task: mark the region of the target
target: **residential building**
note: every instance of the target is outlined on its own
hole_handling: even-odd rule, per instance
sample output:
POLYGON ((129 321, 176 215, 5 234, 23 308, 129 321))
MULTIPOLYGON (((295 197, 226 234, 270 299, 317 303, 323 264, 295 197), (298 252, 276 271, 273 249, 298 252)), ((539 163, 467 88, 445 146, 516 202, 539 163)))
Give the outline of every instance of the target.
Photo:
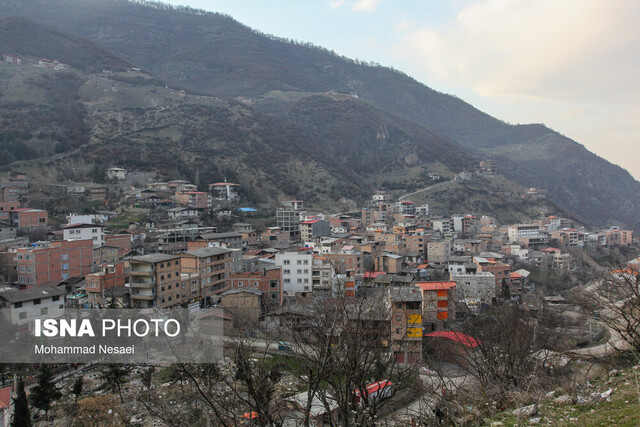
POLYGON ((26 203, 29 199, 29 183, 25 175, 18 175, 13 177, 3 178, 0 182, 0 195, 1 199, 0 202, 9 202, 26 203))
POLYGON ((414 287, 400 287, 388 289, 388 300, 390 309, 391 321, 391 340, 394 357, 397 363, 422 363, 422 337, 423 333, 422 324, 422 296, 420 290, 414 287))
POLYGON ((491 304, 496 296, 496 289, 495 278, 492 273, 484 271, 473 274, 452 274, 450 280, 456 282, 456 294, 460 301, 466 303, 469 308, 473 310, 482 304, 491 304))
POLYGON ((187 251, 181 255, 182 259, 182 273, 195 273, 199 275, 202 293, 202 297, 208 302, 214 302, 213 297, 222 293, 229 289, 229 276, 232 271, 232 250, 220 247, 208 247, 199 249, 187 251))
POLYGON ((252 287, 232 289, 226 291, 220 295, 220 305, 228 312, 232 315, 233 319, 234 328, 238 330, 245 329, 251 329, 258 328, 258 323, 262 310, 263 292, 257 288, 252 287))
POLYGON ((125 180, 127 175, 127 170, 120 168, 116 167, 112 167, 108 169, 107 169, 106 173, 107 179, 112 180, 125 180))
POLYGON ((10 211, 10 224, 16 227, 20 231, 28 232, 42 230, 46 229, 48 225, 48 212, 45 210, 26 208, 18 208, 10 211))
POLYGON ((224 232, 222 233, 207 233, 201 234, 199 238, 196 239, 196 241, 200 240, 205 241, 211 246, 216 246, 223 247, 231 249, 243 249, 243 237, 241 233, 233 232, 224 232))
POLYGON ((633 232, 630 230, 622 230, 617 227, 613 227, 606 232, 606 242, 607 246, 626 246, 632 244, 633 238, 633 232))
MULTIPOLYGON (((88 302, 92 307, 98 305, 104 306, 107 296, 113 287, 125 287, 125 274, 124 263, 119 263, 117 264, 107 264, 99 266, 102 270, 96 273, 89 274, 85 276, 85 288, 88 298, 88 302)), ((117 307, 121 308, 125 307, 117 307)))
POLYGON ((187 206, 191 208, 200 209, 208 209, 212 208, 213 204, 213 198, 211 194, 206 192, 194 191, 186 192, 176 193, 175 198, 177 203, 182 206, 187 206))
POLYGON ((552 257, 552 269, 564 270, 566 271, 570 270, 572 260, 572 256, 568 253, 563 253, 555 252, 552 257))
POLYGON ((304 221, 300 223, 301 239, 304 242, 309 242, 316 239, 316 238, 330 236, 331 234, 331 227, 328 221, 320 220, 314 220, 304 221))
POLYGON ((249 289, 257 289, 261 291, 262 298, 262 302, 265 307, 274 306, 279 306, 283 303, 282 270, 281 266, 280 267, 265 268, 258 271, 250 272, 236 272, 231 274, 229 278, 230 286, 230 290, 249 289))
POLYGON ((64 287, 52 286, 46 286, 37 288, 14 290, 7 290, 0 293, 0 305, 11 323, 18 326, 24 326, 35 320, 44 316, 51 318, 61 317, 64 313, 65 307, 64 302, 66 291, 64 287))
POLYGON ((71 224, 63 227, 63 236, 64 240, 72 241, 75 240, 92 240, 95 248, 106 244, 104 229, 105 227, 101 225, 89 224, 71 224))
POLYGON ((451 241, 441 240, 443 241, 431 241, 427 242, 427 259, 430 264, 443 264, 447 262, 450 256, 451 250, 451 241))
POLYGON ((191 219, 199 217, 200 213, 197 209, 190 207, 175 207, 177 208, 172 208, 167 211, 169 220, 174 221, 178 221, 191 219))
POLYGON ((237 198, 238 194, 239 184, 232 183, 224 181, 226 182, 221 182, 209 184, 209 190, 212 192, 213 196, 216 200, 231 201, 237 198))
POLYGON ((102 265, 109 264, 113 264, 117 263, 120 259, 120 249, 116 247, 112 246, 102 245, 104 246, 93 247, 93 262, 94 270, 97 271, 102 265))
POLYGON ((284 204, 276 209, 276 225, 284 232, 289 233, 290 240, 298 240, 300 233, 300 215, 303 209, 303 201, 292 201, 284 204))
POLYGON ((275 265, 282 268, 282 282, 283 292, 285 296, 295 296, 296 293, 306 293, 312 291, 312 277, 313 255, 309 253, 287 252, 276 253, 275 261, 275 265))
POLYGON ((457 284, 453 281, 432 281, 428 282, 417 282, 416 285, 422 291, 422 314, 424 333, 447 328, 448 323, 455 320, 455 291, 457 284))
POLYGON ((133 308, 170 307, 181 303, 181 298, 176 300, 176 287, 181 288, 181 269, 180 256, 155 253, 147 255, 132 257, 130 260, 130 270, 129 274, 130 282, 130 297, 133 308))
POLYGON ((449 218, 435 218, 433 219, 432 220, 432 229, 435 231, 439 231, 442 233, 449 233, 453 231, 453 224, 451 219, 449 218))
POLYGON ((20 208, 20 202, 14 201, 12 202, 0 202, 0 222, 4 222, 10 224, 12 223, 11 211, 20 208))
POLYGON ((17 282, 22 286, 30 287, 38 286, 51 281, 59 281, 71 277, 83 277, 92 272, 93 264, 93 240, 82 240, 64 241, 38 242, 26 247, 15 248, 15 255, 17 274, 17 282))

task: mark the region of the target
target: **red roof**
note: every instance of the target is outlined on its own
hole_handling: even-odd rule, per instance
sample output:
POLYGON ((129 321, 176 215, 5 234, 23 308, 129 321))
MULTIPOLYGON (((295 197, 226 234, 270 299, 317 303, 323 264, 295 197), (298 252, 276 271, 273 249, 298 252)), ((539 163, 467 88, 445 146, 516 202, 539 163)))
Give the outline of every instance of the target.
POLYGON ((423 335, 427 337, 444 338, 449 339, 456 342, 468 347, 473 348, 477 347, 479 345, 479 341, 472 337, 466 334, 460 332, 450 331, 436 331, 423 335))
MULTIPOLYGON (((393 383, 388 380, 383 380, 371 384, 366 386, 365 391, 367 395, 369 395, 387 387, 393 385, 393 383)), ((357 390, 353 393, 357 396, 361 395, 360 394, 360 390, 357 390)))
POLYGON ((321 220, 318 219, 314 220, 310 220, 301 222, 301 224, 312 224, 316 223, 320 221, 321 220))
POLYGON ((452 281, 444 282, 443 280, 438 282, 417 282, 416 285, 420 287, 423 291, 446 290, 451 289, 457 285, 456 282, 452 281))
POLYGON ((0 409, 10 408, 11 396, 12 388, 10 387, 7 387, 0 389, 0 409))
POLYGON ((364 278, 377 278, 378 276, 386 274, 384 271, 378 271, 374 272, 365 272, 364 274, 364 278))
POLYGON ((561 250, 562 249, 551 247, 543 249, 541 251, 546 253, 550 253, 561 252, 561 250))

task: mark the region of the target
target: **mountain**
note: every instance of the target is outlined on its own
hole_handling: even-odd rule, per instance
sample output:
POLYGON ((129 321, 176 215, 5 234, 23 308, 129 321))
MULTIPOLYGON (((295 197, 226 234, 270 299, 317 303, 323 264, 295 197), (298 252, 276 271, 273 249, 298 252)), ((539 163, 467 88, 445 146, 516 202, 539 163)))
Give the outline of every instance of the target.
POLYGON ((78 37, 24 18, 2 18, 0 22, 0 40, 11 40, 11 52, 22 55, 23 65, 0 64, 0 154, 0 166, 25 171, 45 182, 96 178, 93 169, 79 168, 78 164, 90 164, 99 169, 115 164, 136 170, 157 172, 166 179, 187 178, 205 187, 209 183, 226 178, 239 182, 250 201, 274 203, 280 197, 301 197, 315 205, 336 209, 352 209, 383 182, 403 188, 421 183, 429 171, 450 176, 477 164, 477 159, 432 130, 392 115, 354 97, 329 93, 301 97, 280 119, 237 100, 186 94, 168 86, 144 71, 134 67, 78 37), (37 66, 37 58, 45 55, 71 65, 63 71, 37 66), (82 58, 95 58, 88 64, 82 58))
MULTIPOLYGON (((226 16, 187 9, 178 9, 158 4, 151 5, 118 0, 0 0, 0 14, 26 16, 88 39, 102 48, 146 70, 154 76, 195 93, 237 99, 257 113, 265 114, 283 123, 298 125, 297 108, 323 100, 321 93, 356 94, 359 102, 376 108, 379 113, 426 131, 434 138, 451 141, 468 153, 466 158, 491 158, 497 160, 499 172, 522 185, 540 187, 548 190, 549 197, 561 207, 580 214, 589 222, 601 225, 619 224, 640 228, 640 185, 629 173, 586 150, 582 145, 539 124, 513 126, 493 118, 461 100, 435 91, 407 76, 389 68, 364 64, 338 56, 327 50, 306 44, 295 43, 258 33, 226 16)), ((376 158, 368 153, 368 144, 356 138, 354 144, 364 149, 363 157, 376 158)), ((304 129, 303 136, 325 132, 316 125, 316 129, 304 129)), ((354 128, 343 133, 354 135, 357 131, 354 123, 354 128)), ((350 146, 353 140, 342 140, 343 145, 350 146)), ((302 121, 313 127, 313 121, 302 121)))

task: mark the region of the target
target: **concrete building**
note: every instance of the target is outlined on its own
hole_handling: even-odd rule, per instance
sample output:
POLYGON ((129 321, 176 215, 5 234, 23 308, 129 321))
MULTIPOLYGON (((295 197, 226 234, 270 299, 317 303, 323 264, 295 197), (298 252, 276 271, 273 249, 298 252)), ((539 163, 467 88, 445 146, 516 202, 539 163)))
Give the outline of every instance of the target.
POLYGON ((248 289, 257 289, 261 291, 262 301, 265 307, 279 306, 283 303, 282 270, 281 266, 280 267, 264 268, 259 271, 249 272, 236 272, 231 274, 229 280, 231 290, 248 289))
POLYGON ((456 282, 456 294, 458 299, 463 302, 472 310, 476 308, 481 304, 491 304, 496 296, 496 289, 495 278, 493 274, 489 272, 481 272, 474 274, 452 274, 450 280, 456 282))
POLYGON ((447 262, 450 256, 451 252, 451 241, 441 240, 443 241, 433 241, 427 242, 427 259, 429 263, 434 264, 443 264, 447 262))
POLYGON ((449 233, 453 231, 453 223, 451 219, 449 218, 434 218, 436 219, 432 219, 432 229, 435 231, 439 231, 442 233, 449 233))
POLYGON ((71 224, 63 227, 63 239, 68 241, 79 240, 92 240, 94 247, 102 246, 106 244, 105 234, 104 233, 104 226, 92 224, 71 224))
POLYGON ((437 330, 446 329, 449 322, 454 321, 456 317, 455 304, 455 291, 457 284, 453 281, 433 281, 429 282, 417 282, 416 285, 422 292, 422 313, 423 325, 425 333, 437 330))
POLYGON ((175 287, 180 288, 181 276, 180 256, 155 253, 157 254, 152 254, 134 257, 130 258, 130 296, 133 308, 170 307, 180 303, 173 298, 177 293, 175 287))
POLYGON ((523 241, 525 239, 537 239, 542 237, 546 237, 546 234, 541 231, 538 224, 517 224, 515 225, 508 225, 508 238, 510 243, 515 243, 523 241))
POLYGON ((107 169, 106 173, 107 179, 112 180, 125 180, 127 175, 127 170, 126 170, 122 168, 114 167, 110 167, 112 168, 107 169))
MULTIPOLYGON (((108 264, 100 266, 101 270, 99 272, 90 274, 85 276, 85 289, 87 293, 88 301, 91 307, 99 305, 104 306, 106 302, 106 296, 110 293, 110 289, 116 287, 125 287, 125 274, 124 263, 108 264)), ((116 307, 120 309, 125 307, 116 307)))
POLYGON ((300 235, 300 215, 303 210, 303 201, 292 201, 287 203, 282 206, 277 208, 276 213, 276 226, 280 228, 282 232, 289 233, 290 239, 294 241, 298 239, 300 235))
POLYGON ((181 254, 182 260, 182 273, 198 274, 200 278, 202 297, 209 302, 214 302, 212 297, 220 294, 229 289, 229 276, 232 271, 232 250, 220 247, 208 247, 200 249, 191 250, 181 254))
POLYGON ((316 238, 330 236, 331 234, 331 227, 328 221, 320 220, 310 220, 308 221, 304 221, 300 223, 301 239, 304 242, 309 242, 316 239, 316 238))
POLYGON ((36 319, 45 316, 49 318, 61 317, 64 313, 65 308, 64 301, 66 291, 64 287, 50 286, 43 287, 17 290, 8 290, 0 293, 0 306, 4 309, 4 313, 13 324, 19 326, 26 325, 36 319))
POLYGON ((397 287, 388 290, 388 301, 390 309, 391 321, 391 340, 393 352, 396 363, 422 363, 422 337, 423 333, 422 324, 422 295, 419 289, 412 287, 397 287))
POLYGON ((295 296, 296 293, 306 293, 312 291, 312 277, 313 255, 308 253, 288 252, 276 253, 275 261, 275 265, 282 268, 282 280, 283 292, 285 296, 295 296))

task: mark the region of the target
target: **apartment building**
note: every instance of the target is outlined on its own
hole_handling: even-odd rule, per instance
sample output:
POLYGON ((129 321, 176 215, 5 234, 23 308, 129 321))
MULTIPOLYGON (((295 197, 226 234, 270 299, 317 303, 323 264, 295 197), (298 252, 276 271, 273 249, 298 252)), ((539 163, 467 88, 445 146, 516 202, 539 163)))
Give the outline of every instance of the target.
POLYGON ((429 282, 417 282, 416 285, 422 292, 422 308, 423 324, 425 332, 429 332, 446 328, 449 322, 455 321, 455 291, 457 284, 453 281, 433 281, 429 282))
POLYGON ((275 265, 282 268, 282 280, 283 292, 285 296, 293 296, 297 293, 304 293, 312 291, 312 277, 313 255, 308 253, 288 252, 276 253, 275 261, 275 265))
POLYGON ((202 294, 202 298, 209 302, 214 302, 212 297, 219 295, 229 289, 229 276, 233 269, 232 254, 232 250, 220 247, 208 247, 187 251, 180 255, 182 258, 182 273, 198 274, 200 278, 200 285, 202 294))
POLYGON ((408 363, 421 363, 422 359, 422 338, 423 334, 422 323, 422 296, 420 290, 414 287, 397 287, 388 290, 388 303, 390 308, 391 324, 391 340, 393 352, 396 362, 401 364, 408 363))
POLYGON ((71 224, 63 227, 63 236, 64 240, 92 240, 95 248, 106 244, 104 229, 105 227, 101 225, 89 224, 71 224))
POLYGON ((15 259, 18 284, 28 287, 38 286, 51 281, 59 281, 71 277, 83 277, 92 272, 93 264, 93 240, 75 240, 71 241, 38 242, 28 246, 15 249, 15 259))
POLYGON ((132 257, 130 260, 130 271, 129 275, 130 281, 131 302, 133 308, 168 307, 172 306, 179 302, 174 299, 176 283, 180 289, 181 274, 180 256, 156 253, 147 255, 132 257))
POLYGON ((37 288, 16 290, 9 290, 0 292, 0 305, 5 311, 12 324, 19 326, 23 326, 43 316, 50 318, 62 317, 65 309, 64 300, 66 292, 64 286, 46 286, 37 288))
POLYGON ((119 263, 117 264, 108 264, 100 266, 100 271, 95 273, 89 274, 85 276, 85 287, 88 298, 88 302, 92 307, 105 304, 106 297, 109 293, 109 289, 116 287, 125 287, 125 274, 124 263, 119 263))
POLYGON ((282 285, 282 267, 275 267, 273 268, 267 268, 252 272, 236 272, 231 274, 229 280, 231 290, 248 289, 256 289, 262 291, 262 302, 265 307, 281 306, 284 295, 282 285))
POLYGON ((434 264, 443 264, 447 262, 450 256, 451 252, 451 241, 441 240, 443 241, 433 241, 427 242, 427 259, 429 263, 434 264))

